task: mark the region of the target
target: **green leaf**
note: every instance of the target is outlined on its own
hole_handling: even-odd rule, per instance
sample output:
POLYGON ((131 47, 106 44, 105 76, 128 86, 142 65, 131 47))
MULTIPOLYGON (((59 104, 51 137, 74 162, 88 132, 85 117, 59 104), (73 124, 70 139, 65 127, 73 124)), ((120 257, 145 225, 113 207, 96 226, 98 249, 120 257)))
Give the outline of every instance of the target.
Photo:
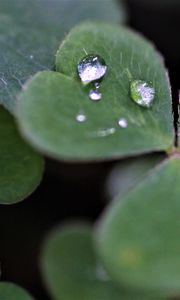
MULTIPOLYGON (((79 225, 75 224, 66 226, 53 232, 47 241, 44 250, 42 262, 42 269, 45 281, 52 295, 53 299, 58 300, 105 300, 128 300, 132 299, 132 294, 128 295, 121 291, 119 289, 110 279, 103 268, 98 261, 94 250, 91 227, 87 225, 79 225)), ((133 294, 133 300, 144 300, 151 299, 148 297, 141 297, 143 296, 133 294)))
POLYGON ((124 160, 115 165, 107 178, 105 186, 106 193, 109 199, 111 199, 117 196, 118 200, 119 199, 126 193, 131 190, 146 177, 148 176, 148 175, 158 163, 160 163, 166 156, 163 154, 151 154, 151 155, 133 158, 129 158, 126 160, 124 160))
POLYGON ((105 214, 102 218, 96 232, 97 249, 102 260, 105 266, 112 278, 121 284, 126 287, 148 292, 149 293, 156 293, 166 297, 179 295, 180 291, 180 261, 179 256, 180 242, 179 238, 180 234, 180 203, 179 199, 180 191, 180 158, 173 158, 167 160, 162 164, 134 190, 125 195, 122 201, 113 202, 107 210, 105 214))
POLYGON ((39 183, 41 179, 44 166, 43 159, 28 146, 24 142, 20 137, 18 133, 13 119, 7 111, 0 107, 0 204, 11 204, 22 200, 35 190, 39 183))
POLYGON ((0 299, 3 300, 33 300, 33 298, 25 291, 21 288, 12 283, 6 282, 0 282, 0 299))
POLYGON ((90 19, 95 20, 97 19, 111 21, 117 23, 121 20, 123 23, 125 19, 124 8, 122 4, 119 8, 113 0, 93 0, 89 1, 79 0, 15 0, 0 0, 0 47, 1 51, 0 64, 0 102, 13 113, 16 100, 16 96, 23 84, 27 79, 38 71, 48 69, 54 68, 54 55, 60 41, 72 26, 83 20, 90 19))
POLYGON ((116 158, 152 151, 167 150, 173 143, 172 107, 170 90, 165 68, 159 55, 149 43, 138 35, 127 29, 100 23, 85 23, 73 29, 62 44, 57 54, 56 69, 64 74, 56 72, 44 72, 40 73, 27 83, 24 90, 20 96, 18 111, 18 119, 21 131, 24 135, 36 148, 53 157, 65 160, 100 160, 116 158), (103 97, 101 101, 95 103, 88 98, 88 87, 83 87, 77 75, 77 65, 85 55, 84 50, 88 53, 98 54, 105 59, 108 68, 108 72, 102 82, 100 87, 103 97), (156 94, 153 106, 149 109, 142 108, 132 101, 130 97, 130 87, 131 81, 130 76, 134 79, 140 79, 153 84, 156 94), (78 113, 85 113, 87 120, 83 123, 77 123, 76 118, 78 113), (120 128, 118 124, 119 118, 127 118, 128 128, 120 128))

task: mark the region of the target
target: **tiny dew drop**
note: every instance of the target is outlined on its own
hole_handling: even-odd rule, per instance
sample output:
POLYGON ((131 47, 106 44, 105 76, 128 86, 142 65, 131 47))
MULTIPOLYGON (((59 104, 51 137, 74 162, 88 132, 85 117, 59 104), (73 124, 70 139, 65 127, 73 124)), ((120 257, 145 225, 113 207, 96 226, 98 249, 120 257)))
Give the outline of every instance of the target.
POLYGON ((102 94, 97 90, 90 90, 89 94, 89 98, 94 101, 98 101, 102 99, 102 94))
POLYGON ((135 102, 141 106, 148 108, 151 106, 155 97, 155 89, 150 85, 147 82, 139 80, 136 80, 131 82, 130 91, 131 89, 131 97, 135 102))
POLYGON ((128 121, 124 118, 120 118, 118 121, 118 125, 122 128, 127 128, 128 126, 128 121))
POLYGON ((115 134, 116 130, 117 129, 110 127, 112 128, 100 129, 94 132, 88 133, 88 136, 92 138, 104 138, 109 136, 115 134))
POLYGON ((79 113, 78 115, 77 113, 76 120, 77 122, 82 123, 86 121, 87 119, 86 115, 85 115, 81 113, 79 113))
POLYGON ((100 83, 98 82, 96 82, 95 85, 96 90, 98 90, 100 87, 100 83))
POLYGON ((104 59, 99 56, 100 55, 88 54, 90 55, 86 55, 80 62, 77 67, 78 74, 83 84, 87 84, 94 81, 99 80, 103 78, 107 71, 107 67, 105 62, 104 59))

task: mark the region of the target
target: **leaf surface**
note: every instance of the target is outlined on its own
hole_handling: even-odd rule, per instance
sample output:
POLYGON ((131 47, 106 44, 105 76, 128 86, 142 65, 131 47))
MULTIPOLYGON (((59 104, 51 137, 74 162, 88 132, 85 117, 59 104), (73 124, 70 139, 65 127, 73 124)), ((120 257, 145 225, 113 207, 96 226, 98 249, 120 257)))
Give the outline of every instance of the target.
POLYGON ((179 254, 180 244, 179 240, 180 230, 180 202, 179 198, 180 190, 180 158, 172 158, 167 160, 156 168, 155 171, 133 190, 124 196, 124 198, 111 204, 102 218, 97 229, 96 238, 98 246, 97 248, 100 256, 105 266, 112 278, 126 287, 157 294, 168 297, 180 295, 180 284, 179 280, 180 272, 180 265, 179 254))
POLYGON ((126 193, 130 190, 131 190, 146 177, 148 176, 150 172, 152 172, 154 167, 163 160, 166 156, 163 154, 152 154, 150 155, 133 158, 129 158, 120 162, 114 166, 106 180, 105 188, 108 198, 109 196, 109 201, 115 197, 119 199, 126 193))
MULTIPOLYGON (((42 262, 42 269, 45 281, 49 289, 54 300, 101 300, 128 300, 132 299, 132 294, 127 295, 123 292, 114 284, 98 261, 95 253, 93 244, 92 231, 89 225, 82 225, 72 224, 60 229, 57 229, 52 233, 46 243, 44 250, 42 262)), ((151 298, 133 294, 133 300, 152 300, 151 298)))
POLYGON ((0 0, 0 47, 1 51, 0 64, 0 102, 13 113, 17 95, 25 81, 38 71, 54 68, 54 58, 55 52, 61 41, 72 26, 83 20, 89 19, 94 20, 102 20, 111 21, 117 23, 120 21, 124 22, 125 16, 123 5, 119 6, 112 0, 93 0, 89 1, 79 0, 15 0, 0 0))
POLYGON ((0 282, 0 299, 3 300, 33 300, 33 298, 25 291, 21 288, 12 283, 6 282, 0 282))
POLYGON ((43 158, 28 146, 22 139, 17 131, 15 123, 12 116, 0 106, 0 204, 12 204, 21 201, 33 192, 39 184, 41 179, 44 167, 44 163, 43 158))
POLYGON ((173 130, 171 94, 165 68, 159 55, 147 41, 138 35, 123 27, 118 27, 102 23, 86 23, 74 28, 66 38, 58 51, 56 62, 57 72, 41 72, 28 82, 20 96, 18 111, 18 118, 21 131, 30 142, 44 153, 61 160, 86 161, 111 159, 155 151, 168 150, 173 144, 173 130), (108 69, 107 74, 100 84, 100 90, 102 94, 102 100, 98 102, 90 100, 88 94, 90 86, 83 87, 77 75, 77 65, 85 55, 84 50, 89 54, 98 54, 105 60, 108 69), (148 109, 141 107, 132 100, 130 94, 130 87, 132 80, 143 80, 155 87, 155 98, 152 107, 148 109), (117 122, 124 117, 128 124, 127 128, 121 128, 117 122), (78 113, 85 115, 86 121, 81 123, 76 121, 78 113))

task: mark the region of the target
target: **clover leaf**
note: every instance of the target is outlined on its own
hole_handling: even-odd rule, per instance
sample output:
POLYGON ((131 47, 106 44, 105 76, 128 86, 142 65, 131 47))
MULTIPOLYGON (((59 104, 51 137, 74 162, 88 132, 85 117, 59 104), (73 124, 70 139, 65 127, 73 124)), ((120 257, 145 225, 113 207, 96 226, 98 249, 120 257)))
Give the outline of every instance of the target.
POLYGON ((17 110, 17 116, 20 129, 24 137, 37 149, 43 153, 61 160, 86 161, 112 159, 154 151, 166 151, 174 145, 174 133, 172 111, 172 101, 167 73, 161 57, 151 44, 139 35, 125 28, 103 23, 84 23, 74 28, 67 36, 60 47, 56 57, 56 72, 48 71, 38 73, 31 80, 27 82, 19 98, 17 110), (77 74, 77 66, 86 53, 91 54, 96 54, 103 58, 107 66, 107 73, 100 84, 102 99, 98 103, 89 99, 87 86, 82 85, 77 74), (152 86, 155 92, 154 102, 150 108, 144 108, 135 103, 132 98, 131 83, 140 80, 152 86), (78 122, 76 117, 82 113, 85 117, 85 122, 78 122), (120 120, 125 120, 127 126, 121 126, 120 120))
POLYGON ((113 282, 98 259, 94 246, 92 230, 91 226, 88 224, 83 224, 73 223, 75 224, 70 224, 57 229, 51 233, 44 247, 41 265, 43 277, 54 300, 102 300, 132 300, 130 299, 139 300, 154 300, 151 297, 135 293, 131 294, 129 290, 127 293, 113 282))
POLYGON ((0 102, 9 110, 14 113, 16 101, 16 97, 26 80, 37 72, 42 70, 53 69, 54 65, 54 58, 55 52, 58 47, 60 42, 71 27, 75 25, 79 22, 87 19, 94 20, 101 20, 118 23, 126 21, 124 5, 120 3, 120 10, 115 0, 102 0, 100 1, 94 0, 89 1, 79 0, 18 0, 14 1, 10 0, 0 0, 0 47, 1 51, 0 64, 0 102))
POLYGON ((33 300, 33 298, 25 291, 21 288, 12 283, 6 282, 0 282, 0 299, 3 300, 33 300))
POLYGON ((23 141, 18 132, 13 117, 2 107, 0 107, 0 204, 12 204, 21 201, 33 192, 39 184, 41 180, 44 167, 44 162, 42 157, 38 154, 28 145, 23 141))
POLYGON ((99 257, 112 278, 121 285, 132 290, 140 290, 150 294, 159 295, 164 298, 173 297, 179 294, 180 286, 179 278, 180 272, 179 249, 180 245, 178 237, 179 237, 180 223, 179 219, 180 203, 179 198, 180 188, 179 184, 180 180, 180 161, 179 156, 166 160, 154 169, 155 170, 133 189, 122 197, 120 197, 107 208, 96 228, 96 247, 99 257))

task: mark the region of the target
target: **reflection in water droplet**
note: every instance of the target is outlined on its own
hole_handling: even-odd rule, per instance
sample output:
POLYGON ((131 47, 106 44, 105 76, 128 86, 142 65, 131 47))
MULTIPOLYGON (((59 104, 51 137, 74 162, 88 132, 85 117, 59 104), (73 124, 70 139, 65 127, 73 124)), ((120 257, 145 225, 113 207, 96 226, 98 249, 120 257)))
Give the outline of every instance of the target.
POLYGON ((93 81, 99 80, 99 79, 103 78, 106 73, 107 69, 107 67, 104 60, 98 55, 90 54, 83 58, 78 65, 77 68, 79 76, 82 82, 82 83, 87 84, 93 81))
POLYGON ((76 117, 76 120, 81 123, 85 122, 87 119, 86 115, 82 114, 78 114, 76 117))
POLYGON ((155 97, 155 89, 151 86, 146 83, 146 82, 140 80, 136 80, 131 82, 131 96, 134 101, 138 104, 144 107, 145 107, 149 108, 152 104, 153 101, 155 97))
POLYGON ((30 59, 33 59, 35 57, 32 55, 30 55, 30 59))
POLYGON ((128 121, 124 118, 120 118, 118 121, 118 125, 122 128, 127 128, 128 126, 128 121))
POLYGON ((89 94, 89 98, 94 101, 98 101, 102 99, 102 94, 97 90, 90 90, 89 94))

